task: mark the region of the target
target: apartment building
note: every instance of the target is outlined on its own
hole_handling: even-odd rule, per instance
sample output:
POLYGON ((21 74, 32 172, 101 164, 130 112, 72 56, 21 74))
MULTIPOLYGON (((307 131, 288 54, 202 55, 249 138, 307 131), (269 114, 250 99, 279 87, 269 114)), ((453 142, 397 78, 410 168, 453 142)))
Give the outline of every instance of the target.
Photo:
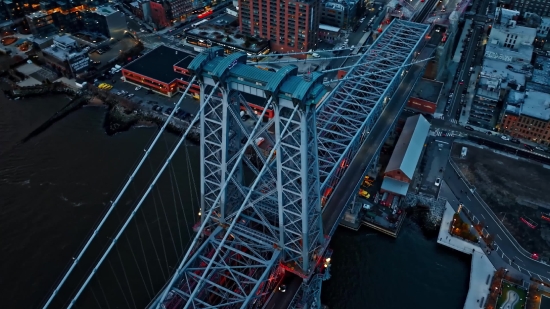
POLYGON ((238 5, 240 11, 239 20, 239 24, 241 32, 246 35, 250 35, 269 40, 273 51, 280 52, 294 52, 307 51, 315 48, 317 43, 320 19, 321 15, 321 4, 320 0, 307 0, 299 1, 277 0, 273 1, 263 0, 239 0, 238 5))

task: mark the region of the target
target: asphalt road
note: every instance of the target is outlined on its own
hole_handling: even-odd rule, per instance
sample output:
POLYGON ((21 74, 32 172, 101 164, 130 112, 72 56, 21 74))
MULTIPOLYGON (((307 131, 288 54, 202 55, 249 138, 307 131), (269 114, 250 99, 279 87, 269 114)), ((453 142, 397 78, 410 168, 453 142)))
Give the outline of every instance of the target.
MULTIPOLYGON (((476 47, 483 30, 481 29, 477 29, 474 24, 472 33, 470 37, 470 41, 464 45, 465 52, 463 55, 464 62, 460 62, 455 79, 456 83, 455 84, 451 107, 447 114, 450 117, 454 117, 457 121, 460 116, 461 104, 462 99, 463 101, 463 91, 468 88, 470 80, 470 68, 475 57, 476 47)), ((464 94, 464 100, 466 100, 466 96, 464 94)), ((465 28, 464 31, 468 31, 465 28)))
POLYGON ((467 134, 471 136, 475 136, 505 147, 511 148, 511 149, 524 152, 529 152, 529 153, 541 156, 550 157, 550 153, 546 151, 537 150, 529 151, 521 144, 514 143, 510 141, 503 140, 500 135, 494 132, 488 130, 476 131, 467 130, 463 127, 443 120, 437 119, 432 119, 431 122, 433 128, 438 128, 467 134), (485 132, 492 132, 490 135, 485 132))
POLYGON ((501 223, 495 214, 485 205, 481 202, 481 198, 475 193, 471 193, 465 183, 460 177, 453 167, 448 162, 444 175, 444 180, 452 191, 450 192, 442 191, 440 196, 444 197, 451 203, 455 203, 462 202, 466 208, 484 224, 488 232, 494 236, 495 243, 498 247, 508 258, 513 259, 514 266, 542 276, 547 276, 550 270, 549 266, 531 258, 531 253, 522 248, 501 223))

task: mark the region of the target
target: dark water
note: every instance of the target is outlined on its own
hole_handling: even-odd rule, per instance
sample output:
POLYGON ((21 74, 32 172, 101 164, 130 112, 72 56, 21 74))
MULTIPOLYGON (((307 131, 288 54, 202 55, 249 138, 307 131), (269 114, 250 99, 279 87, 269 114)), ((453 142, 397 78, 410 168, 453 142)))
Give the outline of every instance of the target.
MULTIPOLYGON (((18 142, 68 101, 66 97, 57 96, 17 101, 0 100, 0 292, 1 308, 38 308, 91 233, 156 132, 156 128, 141 128, 110 137, 105 135, 102 126, 105 111, 100 108, 83 108, 24 144, 18 142)), ((437 246, 434 240, 426 239, 413 224, 405 226, 397 241, 366 230, 358 233, 339 231, 332 242, 334 250, 332 278, 323 286, 323 302, 334 308, 463 308, 469 274, 469 258, 437 246)), ((189 145, 178 152, 168 172, 163 175, 124 234, 76 304, 76 308, 143 308, 160 288, 185 252, 192 233, 191 226, 198 218, 197 190, 200 185, 198 151, 197 146, 189 145)), ((79 264, 51 308, 66 307, 67 301, 97 260, 97 256, 112 240, 116 230, 125 220, 161 162, 177 140, 176 136, 166 134, 159 141, 159 146, 129 189, 89 249, 90 253, 79 264)))

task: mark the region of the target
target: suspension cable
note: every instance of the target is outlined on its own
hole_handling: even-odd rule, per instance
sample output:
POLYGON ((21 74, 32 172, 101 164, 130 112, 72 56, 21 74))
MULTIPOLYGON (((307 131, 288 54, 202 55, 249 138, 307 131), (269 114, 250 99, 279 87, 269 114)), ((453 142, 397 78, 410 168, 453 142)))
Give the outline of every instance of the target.
POLYGON ((116 198, 112 203, 109 209, 105 214, 103 218, 96 228, 83 248, 75 259, 73 263, 60 282, 43 307, 43 309, 47 309, 74 269, 97 235, 99 231, 103 226, 110 215, 135 177, 145 161, 148 157, 152 149, 155 145, 168 125, 178 107, 186 96, 186 95, 196 78, 194 76, 189 83, 189 85, 184 92, 180 99, 153 141, 145 153, 143 157, 116 198))

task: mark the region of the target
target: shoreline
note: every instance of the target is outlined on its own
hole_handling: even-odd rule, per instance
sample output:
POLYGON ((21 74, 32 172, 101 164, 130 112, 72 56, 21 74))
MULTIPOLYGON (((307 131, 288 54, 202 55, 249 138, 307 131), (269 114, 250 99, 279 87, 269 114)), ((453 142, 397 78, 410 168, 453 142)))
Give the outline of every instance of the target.
MULTIPOLYGON (((162 127, 166 121, 168 117, 164 114, 153 111, 148 111, 141 109, 139 105, 123 98, 114 95, 88 86, 79 90, 59 82, 34 86, 24 87, 20 87, 6 79, 3 79, 4 86, 2 90, 8 99, 13 100, 20 98, 26 98, 43 95, 56 94, 67 94, 71 99, 69 103, 55 113, 47 120, 42 124, 30 132, 21 142, 24 143, 43 132, 52 125, 80 108, 88 106, 93 107, 103 106, 108 109, 105 115, 103 126, 107 135, 111 136, 118 133, 124 132, 136 127, 162 127)), ((186 129, 190 127, 190 122, 173 117, 166 128, 168 132, 181 136, 186 129)), ((191 141, 197 143, 200 141, 200 130, 196 124, 191 130, 187 138, 191 141)))

